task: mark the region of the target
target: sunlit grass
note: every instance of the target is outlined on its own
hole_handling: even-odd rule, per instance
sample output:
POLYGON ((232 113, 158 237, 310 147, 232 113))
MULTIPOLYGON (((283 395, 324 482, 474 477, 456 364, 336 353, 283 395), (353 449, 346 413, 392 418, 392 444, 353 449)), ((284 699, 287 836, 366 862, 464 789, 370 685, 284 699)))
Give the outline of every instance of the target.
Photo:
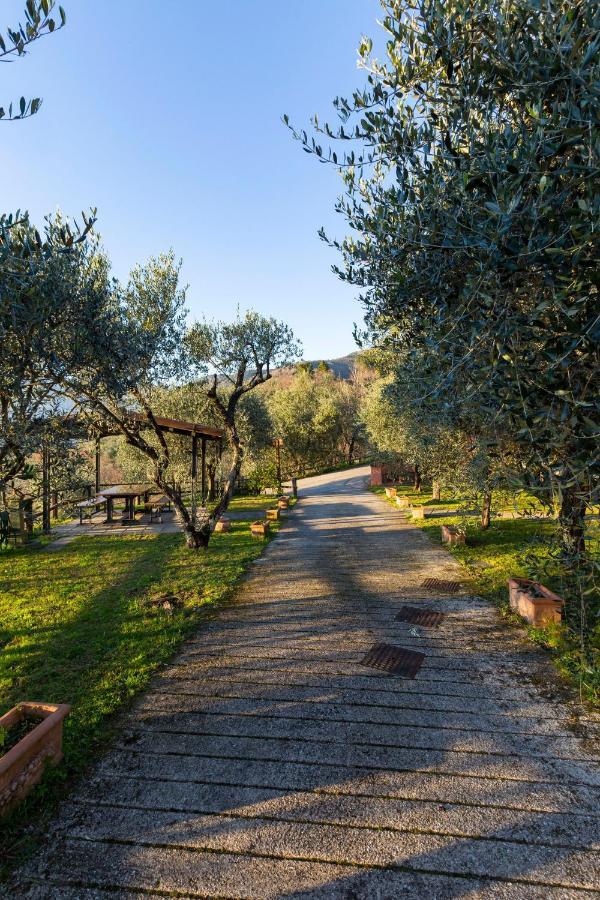
POLYGON ((73 710, 65 724, 64 761, 56 771, 48 772, 43 784, 0 829, 0 859, 9 864, 21 847, 23 823, 43 820, 67 779, 80 773, 110 737, 113 716, 147 684, 154 671, 172 656, 184 638, 229 595, 250 561, 260 554, 265 544, 250 535, 248 522, 232 522, 231 532, 214 535, 208 552, 187 550, 181 535, 110 536, 85 536, 53 553, 30 547, 0 551, 0 715, 22 699, 72 704, 73 710), (170 614, 148 603, 149 599, 171 594, 180 598, 183 606, 170 614))

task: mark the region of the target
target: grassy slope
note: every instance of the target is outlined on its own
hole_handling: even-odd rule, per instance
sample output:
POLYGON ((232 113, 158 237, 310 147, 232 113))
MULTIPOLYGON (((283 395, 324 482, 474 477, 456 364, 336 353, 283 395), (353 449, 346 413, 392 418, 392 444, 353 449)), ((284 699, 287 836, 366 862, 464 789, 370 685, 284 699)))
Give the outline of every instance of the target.
MULTIPOLYGON (((0 860, 9 864, 23 850, 23 824, 47 815, 62 792, 65 779, 81 772, 110 736, 111 716, 143 688, 159 665, 169 659, 182 641, 222 601, 228 598, 249 562, 261 553, 265 542, 250 536, 248 522, 234 522, 229 533, 214 535, 208 553, 188 551, 180 535, 81 537, 54 554, 28 548, 0 552, 0 715, 21 699, 71 703, 74 709, 65 724, 65 760, 57 770, 48 773, 43 783, 0 829, 0 860), (185 601, 182 609, 170 614, 147 604, 148 598, 177 594, 185 601)), ((231 508, 247 508, 251 505, 242 497, 231 508)))
MULTIPOLYGON (((466 525, 468 546, 456 546, 447 549, 464 565, 470 585, 477 594, 495 603, 506 618, 517 621, 508 604, 507 579, 514 575, 527 577, 528 573, 523 558, 528 549, 537 548, 543 554, 539 539, 552 534, 553 526, 552 522, 530 519, 493 519, 489 529, 481 530, 478 526, 478 514, 466 515, 460 510, 463 505, 461 500, 433 501, 429 493, 414 493, 411 488, 399 488, 397 492, 407 496, 413 505, 423 505, 432 509, 432 517, 414 521, 434 543, 441 543, 441 525, 466 525), (447 514, 435 514, 438 510, 447 514)), ((557 667, 580 691, 582 696, 594 704, 600 704, 600 653, 598 653, 598 665, 582 667, 576 643, 564 628, 549 627, 544 629, 527 628, 531 638, 551 650, 557 667)), ((531 509, 532 499, 525 496, 514 501, 514 509, 531 509)), ((543 580, 547 586, 560 592, 560 585, 551 578, 543 580)), ((370 488, 375 493, 384 495, 384 487, 370 488)), ((395 500, 388 500, 395 505, 395 500)))

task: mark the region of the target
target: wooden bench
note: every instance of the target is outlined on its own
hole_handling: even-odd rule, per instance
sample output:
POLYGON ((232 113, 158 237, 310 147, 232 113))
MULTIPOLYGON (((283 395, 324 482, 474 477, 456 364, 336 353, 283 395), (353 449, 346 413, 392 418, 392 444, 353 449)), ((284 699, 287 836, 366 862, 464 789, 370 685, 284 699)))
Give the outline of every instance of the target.
POLYGON ((100 496, 88 500, 77 503, 76 507, 79 511, 80 520, 79 524, 83 526, 83 520, 85 515, 90 522, 95 512, 96 511, 106 505, 106 499, 100 496))
POLYGON ((157 495, 150 495, 148 499, 148 505, 150 509, 150 523, 156 522, 161 523, 162 521, 162 513, 164 512, 165 508, 170 510, 170 499, 165 495, 155 494, 157 495))

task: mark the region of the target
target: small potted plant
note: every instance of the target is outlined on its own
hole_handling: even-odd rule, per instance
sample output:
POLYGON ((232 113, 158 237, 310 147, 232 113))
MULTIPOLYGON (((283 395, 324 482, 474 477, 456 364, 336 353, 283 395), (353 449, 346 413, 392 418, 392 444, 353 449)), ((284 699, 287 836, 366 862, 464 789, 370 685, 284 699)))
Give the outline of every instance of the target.
POLYGON ((36 702, 21 702, 0 718, 0 792, 0 816, 4 815, 26 796, 41 779, 46 765, 56 765, 63 759, 62 746, 63 723, 71 708, 68 704, 52 704, 36 702))
POLYGON ((271 508, 266 510, 266 519, 273 521, 280 519, 280 512, 279 508, 271 508))
POLYGON ((287 495, 283 495, 278 498, 278 505, 279 509, 288 509, 289 505, 289 499, 287 495))
POLYGON ((270 530, 270 526, 268 521, 263 520, 259 520, 251 523, 251 531, 252 535, 259 537, 265 537, 269 534, 270 530))
POLYGON ((224 517, 220 517, 215 526, 214 531, 219 533, 226 532, 230 531, 231 525, 231 519, 224 517))
POLYGON ((537 626, 561 621, 564 600, 539 582, 523 578, 513 577, 508 580, 510 606, 530 624, 537 626))
POLYGON ((456 526, 448 525, 441 525, 441 534, 442 542, 452 545, 466 544, 466 536, 464 531, 456 526))

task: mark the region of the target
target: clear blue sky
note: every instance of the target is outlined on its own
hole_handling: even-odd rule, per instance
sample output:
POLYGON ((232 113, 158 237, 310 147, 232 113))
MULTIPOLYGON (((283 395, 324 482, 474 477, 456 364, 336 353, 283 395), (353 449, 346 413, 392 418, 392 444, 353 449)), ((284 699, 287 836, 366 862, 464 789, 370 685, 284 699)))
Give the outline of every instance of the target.
MULTIPOLYGON (((231 317, 238 303, 287 320, 304 343, 306 358, 334 357, 354 349, 351 324, 363 317, 354 289, 339 282, 329 269, 337 256, 316 235, 320 226, 341 237, 346 225, 332 210, 341 183, 335 171, 305 154, 279 120, 283 112, 303 127, 313 112, 325 118, 335 95, 349 93, 364 77, 356 69, 356 49, 361 35, 377 33, 378 0, 304 0, 300 4, 278 0, 63 0, 68 19, 66 29, 33 45, 27 58, 3 67, 0 101, 42 95, 44 103, 37 117, 24 122, 2 123, 3 210, 28 209, 36 222, 58 207, 70 215, 97 205, 100 231, 117 276, 123 279, 135 263, 172 246, 184 262, 183 275, 192 317, 231 317)), ((16 23, 24 1, 3 2, 2 26, 16 23)))

